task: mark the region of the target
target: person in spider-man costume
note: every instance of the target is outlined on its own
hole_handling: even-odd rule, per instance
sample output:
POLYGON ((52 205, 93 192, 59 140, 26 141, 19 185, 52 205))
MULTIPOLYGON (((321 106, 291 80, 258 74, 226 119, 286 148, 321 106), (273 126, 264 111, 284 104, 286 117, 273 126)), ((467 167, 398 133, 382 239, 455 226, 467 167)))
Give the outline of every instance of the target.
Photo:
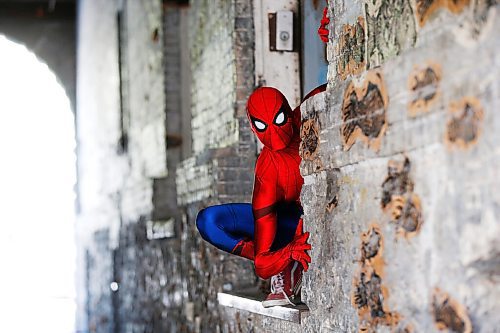
MULTIPOLYGON (((271 282, 272 292, 262 304, 266 306, 290 304, 293 299, 299 295, 302 269, 307 270, 311 259, 307 252, 311 247, 307 242, 309 232, 303 233, 301 216, 302 210, 299 200, 303 179, 299 171, 300 158, 299 153, 300 136, 299 132, 301 123, 300 106, 292 111, 286 99, 279 90, 269 87, 262 87, 255 90, 250 97, 247 104, 247 113, 252 129, 264 146, 256 162, 254 187, 252 204, 236 203, 208 207, 199 212, 196 223, 202 237, 220 249, 253 260, 255 264, 256 275, 264 279, 273 277, 271 282)), ((325 90, 326 84, 312 91, 306 98, 325 90)))
MULTIPOLYGON (((212 206, 199 211, 196 221, 197 228, 204 239, 222 250, 254 261, 256 274, 263 279, 271 278, 271 292, 263 303, 265 307, 279 305, 293 304, 292 300, 299 297, 303 270, 307 271, 311 259, 307 252, 312 246, 306 242, 310 234, 302 231, 302 208, 298 198, 304 181, 299 170, 300 158, 299 153, 301 117, 299 106, 292 110, 283 94, 277 89, 270 87, 260 87, 253 92, 247 101, 247 114, 252 130, 264 146, 256 162, 252 203, 234 203, 212 206)), ((326 84, 315 89, 306 96, 303 101, 326 89, 326 84)), ((326 26, 322 19, 322 27, 326 26)), ((321 38, 325 36, 319 31, 321 38)))

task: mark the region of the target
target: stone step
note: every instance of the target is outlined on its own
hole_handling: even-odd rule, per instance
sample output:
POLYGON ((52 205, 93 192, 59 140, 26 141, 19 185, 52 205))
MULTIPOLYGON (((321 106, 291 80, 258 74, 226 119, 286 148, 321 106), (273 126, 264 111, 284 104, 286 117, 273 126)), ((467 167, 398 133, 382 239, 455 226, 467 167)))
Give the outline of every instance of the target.
POLYGON ((300 303, 295 306, 290 305, 284 306, 277 306, 268 308, 264 308, 261 303, 265 298, 265 295, 255 289, 250 289, 241 291, 221 292, 218 293, 218 301, 220 305, 254 313, 269 317, 280 319, 300 324, 303 318, 308 315, 309 310, 306 304, 300 303))

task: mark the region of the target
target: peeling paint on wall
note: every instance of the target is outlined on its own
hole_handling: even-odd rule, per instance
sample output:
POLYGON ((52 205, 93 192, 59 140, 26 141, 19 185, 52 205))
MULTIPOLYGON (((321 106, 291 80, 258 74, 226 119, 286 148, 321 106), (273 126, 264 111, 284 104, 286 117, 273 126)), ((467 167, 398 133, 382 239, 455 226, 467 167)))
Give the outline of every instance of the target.
POLYGON ((435 287, 432 298, 432 312, 436 326, 440 330, 449 330, 449 332, 466 333, 472 333, 472 325, 466 310, 465 307, 452 298, 446 293, 435 287))
POLYGON ((350 74, 360 74, 366 67, 366 57, 365 34, 365 22, 363 17, 359 17, 356 23, 352 25, 344 24, 338 38, 337 51, 337 72, 343 80, 350 74))
POLYGON ((449 110, 449 118, 446 129, 445 140, 449 147, 455 147, 463 149, 467 149, 476 144, 481 132, 484 115, 483 109, 478 99, 474 97, 469 96, 463 98, 459 101, 450 103, 449 110))
POLYGON ((461 12, 470 2, 470 0, 416 0, 416 13, 419 23, 422 28, 434 12, 441 8, 446 8, 451 12, 456 14, 461 12))
POLYGON ((414 183, 410 176, 411 166, 409 159, 406 156, 403 161, 391 160, 388 165, 388 175, 382 185, 382 197, 381 204, 383 211, 389 214, 392 222, 397 226, 397 235, 407 238, 414 236, 419 232, 423 222, 421 202, 419 196, 413 192, 414 188, 414 183))
POLYGON ((408 84, 410 92, 410 100, 408 108, 410 117, 414 117, 429 111, 430 106, 436 102, 440 95, 439 83, 440 83, 442 76, 441 65, 430 62, 424 66, 415 66, 409 78, 408 84))
POLYGON ((382 236, 379 227, 376 225, 372 225, 368 232, 362 234, 361 238, 362 240, 361 250, 362 256, 362 260, 371 260, 377 257, 378 259, 381 257, 383 244, 382 241, 382 236))
POLYGON ((372 224, 367 232, 361 234, 361 255, 359 272, 355 277, 353 281, 353 285, 352 304, 357 310, 360 322, 359 332, 375 332, 378 325, 384 325, 394 327, 399 323, 400 315, 396 312, 390 312, 385 301, 388 299, 388 291, 382 282, 384 275, 384 261, 382 256, 383 250, 383 237, 378 224, 372 224))
POLYGON ((389 59, 400 54, 404 50, 413 47, 416 41, 416 26, 412 6, 408 0, 365 0, 365 7, 367 27, 367 49, 369 65, 368 68, 372 68, 380 65, 384 63, 389 59))
POLYGON ((319 150, 319 127, 318 123, 315 118, 305 120, 302 124, 300 133, 301 141, 299 151, 300 157, 304 160, 313 161, 316 157, 317 153, 319 150))
POLYGON ((373 70, 366 73, 366 75, 360 86, 356 86, 355 82, 351 81, 346 88, 343 99, 341 135, 343 142, 344 150, 349 150, 358 139, 362 141, 375 151, 379 151, 381 140, 387 127, 386 112, 388 102, 388 98, 381 72, 377 70, 373 70))

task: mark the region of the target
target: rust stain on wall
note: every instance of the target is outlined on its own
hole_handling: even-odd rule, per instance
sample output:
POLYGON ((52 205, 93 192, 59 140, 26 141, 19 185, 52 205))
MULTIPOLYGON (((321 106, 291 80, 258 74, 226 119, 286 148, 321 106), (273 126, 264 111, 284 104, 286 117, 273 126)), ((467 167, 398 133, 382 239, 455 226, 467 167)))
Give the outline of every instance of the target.
POLYGON ((411 95, 411 100, 408 107, 410 116, 414 117, 422 113, 428 112, 431 105, 436 102, 440 94, 439 85, 442 76, 441 65, 433 63, 429 63, 424 66, 415 66, 415 67, 409 78, 408 84, 411 95))
POLYGON ((319 149, 319 132, 317 120, 313 119, 307 119, 302 123, 300 137, 301 135, 301 141, 299 151, 299 153, 302 159, 312 161, 316 156, 319 149))
POLYGON ((349 150, 354 143, 358 140, 362 141, 375 151, 379 150, 382 137, 385 133, 387 126, 386 111, 388 103, 388 97, 380 70, 372 70, 367 73, 360 86, 356 86, 353 80, 348 85, 343 96, 341 135, 345 152, 349 150))
POLYGON ((347 24, 343 25, 338 39, 337 50, 337 72, 343 80, 350 74, 359 74, 366 68, 365 41, 365 23, 363 18, 359 17, 356 23, 352 25, 347 24))
POLYGON ((382 194, 381 205, 383 210, 390 215, 391 222, 395 224, 397 228, 397 232, 398 236, 402 236, 408 238, 418 234, 423 223, 422 211, 422 207, 420 199, 418 195, 414 193, 414 183, 410 176, 411 166, 409 159, 406 156, 403 161, 391 160, 388 164, 388 175, 382 185, 382 194))
POLYGON ((484 111, 478 99, 474 97, 464 97, 463 99, 457 102, 452 102, 449 107, 449 118, 445 135, 445 141, 449 147, 454 147, 466 149, 476 144, 480 135, 484 116, 484 111))
POLYGON ((460 13, 470 2, 470 0, 416 0, 416 12, 417 16, 420 26, 424 26, 427 21, 432 14, 436 11, 441 8, 446 8, 451 12, 455 14, 460 13))
POLYGON ((470 319, 464 306, 453 299, 446 293, 435 287, 432 298, 432 312, 436 326, 440 330, 449 330, 450 332, 465 333, 472 333, 472 325, 470 319))
POLYGON ((361 234, 361 256, 359 272, 355 277, 353 281, 353 286, 352 303, 357 310, 360 321, 360 332, 375 332, 378 325, 384 325, 394 327, 399 323, 400 315, 396 312, 391 312, 384 301, 388 299, 388 291, 382 282, 384 275, 384 261, 382 256, 383 250, 383 238, 378 224, 372 224, 367 232, 361 234))

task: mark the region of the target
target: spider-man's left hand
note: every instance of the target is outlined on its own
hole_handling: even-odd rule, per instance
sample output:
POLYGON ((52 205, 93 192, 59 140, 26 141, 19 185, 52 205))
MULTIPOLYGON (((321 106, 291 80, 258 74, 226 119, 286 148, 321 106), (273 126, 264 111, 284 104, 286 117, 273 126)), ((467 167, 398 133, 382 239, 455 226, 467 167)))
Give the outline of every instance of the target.
POLYGON ((328 42, 329 35, 329 31, 327 27, 330 22, 330 20, 328 17, 328 9, 329 8, 325 7, 323 12, 323 16, 321 22, 320 21, 320 26, 318 30, 318 33, 322 41, 326 43, 328 42))

